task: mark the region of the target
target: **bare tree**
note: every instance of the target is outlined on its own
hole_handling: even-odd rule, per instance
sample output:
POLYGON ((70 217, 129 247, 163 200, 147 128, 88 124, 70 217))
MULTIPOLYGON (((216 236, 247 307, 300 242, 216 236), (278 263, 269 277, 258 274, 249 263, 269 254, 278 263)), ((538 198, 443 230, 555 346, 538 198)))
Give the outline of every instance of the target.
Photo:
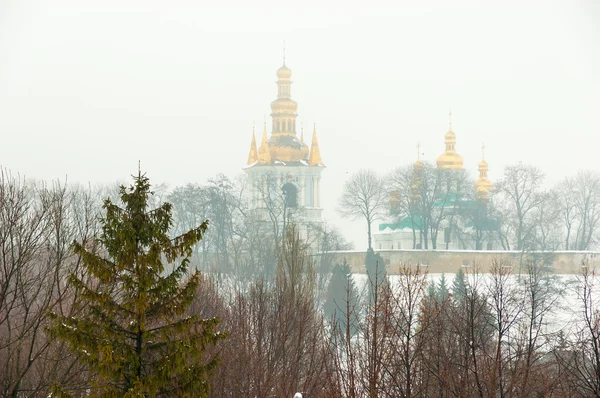
MULTIPOLYGON (((439 169, 427 162, 423 162, 417 165, 410 165, 395 169, 386 180, 386 189, 394 205, 397 218, 409 218, 413 231, 413 248, 417 248, 417 240, 421 248, 429 248, 429 239, 432 248, 436 250, 439 232, 445 226, 456 229, 456 225, 460 223, 464 215, 460 212, 460 201, 471 196, 472 188, 466 170, 453 170, 439 169)), ((450 242, 446 242, 447 249, 450 242)))
POLYGON ((523 301, 518 293, 518 288, 512 279, 512 270, 513 264, 494 258, 490 268, 490 278, 487 288, 491 309, 490 323, 494 331, 494 349, 487 354, 491 367, 488 372, 488 391, 490 396, 498 396, 503 397, 510 396, 509 384, 510 359, 509 361, 510 347, 508 341, 512 328, 518 322, 523 310, 523 301))
POLYGON ((373 221, 380 217, 382 212, 385 208, 386 199, 384 186, 382 178, 377 175, 375 171, 362 169, 351 176, 349 180, 345 182, 342 194, 339 200, 339 204, 338 211, 342 217, 353 219, 363 218, 367 224, 368 248, 372 250, 372 236, 371 229, 373 221))
POLYGON ((364 320, 361 325, 359 333, 359 341, 355 349, 359 352, 358 359, 358 367, 360 371, 360 387, 362 391, 361 396, 372 398, 383 396, 386 390, 385 377, 393 341, 392 297, 389 280, 385 274, 384 264, 376 263, 373 275, 369 275, 369 297, 364 320))
POLYGON ((540 192, 544 177, 544 174, 536 167, 519 163, 520 164, 505 166, 503 179, 497 185, 499 191, 504 197, 509 211, 506 215, 506 221, 512 224, 512 228, 514 232, 515 248, 518 250, 524 250, 527 242, 535 226, 534 213, 541 203, 542 199, 540 192))
POLYGON ((53 382, 57 381, 71 389, 77 389, 86 381, 80 365, 63 344, 51 340, 46 333, 49 312, 54 311, 68 316, 74 313, 74 304, 78 298, 77 293, 65 288, 65 277, 68 272, 78 272, 79 258, 70 252, 69 245, 73 239, 87 240, 97 232, 96 218, 98 202, 90 190, 77 187, 69 188, 64 183, 56 182, 49 186, 13 177, 3 170, 0 174, 0 365, 0 395, 13 397, 47 395, 53 382))
POLYGON ((571 250, 574 245, 572 242, 572 238, 576 232, 575 230, 577 221, 576 201, 573 194, 574 188, 572 179, 566 178, 556 186, 557 199, 560 210, 560 220, 561 220, 565 231, 564 242, 564 250, 571 250))
POLYGON ((588 261, 583 261, 576 289, 579 304, 576 310, 577 315, 571 333, 571 338, 565 340, 562 347, 557 347, 554 351, 563 377, 569 379, 578 395, 600 397, 600 321, 599 278, 595 270, 589 267, 588 261))
MULTIPOLYGON (((246 396, 269 397, 291 397, 297 391, 305 391, 308 396, 323 397, 328 396, 333 373, 322 315, 317 311, 314 265, 305 245, 292 224, 288 231, 278 263, 275 281, 271 283, 263 278, 253 281, 246 290, 235 290, 231 299, 225 299, 223 320, 225 327, 229 329, 229 336, 221 348, 223 362, 214 378, 216 384, 211 396, 218 397, 246 396)), ((226 289, 218 295, 228 297, 226 289)))
POLYGON ((578 220, 578 224, 576 234, 576 248, 579 250, 588 250, 596 243, 598 231, 600 230, 600 173, 593 171, 579 171, 571 181, 571 185, 573 188, 572 194, 575 201, 575 207, 578 220))
POLYGON ((532 232, 528 239, 529 241, 527 246, 533 249, 545 251, 553 251, 558 249, 561 245, 562 241, 561 218, 561 207, 559 203, 559 195, 557 191, 552 190, 540 193, 540 201, 538 207, 534 209, 533 216, 534 227, 532 232))
POLYGON ((421 305, 425 297, 428 276, 419 263, 411 264, 405 263, 400 268, 396 286, 392 290, 392 306, 391 315, 394 328, 393 339, 396 343, 390 346, 391 359, 385 368, 388 395, 410 398, 422 394, 423 388, 420 361, 425 341, 424 336, 434 319, 420 317, 421 305))
POLYGON ((558 300, 564 292, 564 287, 557 281, 555 276, 550 275, 543 262, 543 258, 529 257, 525 267, 525 274, 521 276, 520 286, 523 305, 523 313, 516 328, 516 332, 512 331, 511 342, 512 354, 511 367, 513 375, 512 386, 513 395, 524 397, 544 394, 554 384, 548 361, 544 361, 544 355, 552 336, 548 319, 558 306, 558 300))

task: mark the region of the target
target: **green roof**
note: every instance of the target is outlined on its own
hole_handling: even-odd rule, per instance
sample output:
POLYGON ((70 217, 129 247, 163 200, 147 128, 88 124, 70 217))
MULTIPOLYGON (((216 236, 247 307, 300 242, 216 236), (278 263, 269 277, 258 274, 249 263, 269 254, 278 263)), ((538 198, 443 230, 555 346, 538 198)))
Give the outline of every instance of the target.
POLYGON ((379 224, 379 231, 383 231, 387 228, 393 229, 392 230, 409 228, 412 229, 420 230, 420 218, 417 216, 413 216, 411 221, 411 217, 406 217, 402 219, 395 223, 385 223, 379 224))

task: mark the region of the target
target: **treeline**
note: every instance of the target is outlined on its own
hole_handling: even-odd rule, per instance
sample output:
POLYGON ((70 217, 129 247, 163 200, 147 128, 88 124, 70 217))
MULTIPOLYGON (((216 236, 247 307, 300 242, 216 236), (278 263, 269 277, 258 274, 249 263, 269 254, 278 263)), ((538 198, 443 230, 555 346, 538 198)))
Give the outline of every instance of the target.
POLYGON ((546 186, 544 173, 535 166, 520 163, 506 166, 500 179, 493 182, 495 188, 478 193, 474 186, 474 181, 466 170, 439 169, 432 163, 420 162, 399 167, 383 177, 371 170, 362 170, 356 173, 346 182, 344 191, 339 201, 339 211, 342 216, 364 220, 368 227, 369 248, 371 245, 371 225, 376 220, 387 220, 392 223, 407 219, 406 225, 413 229, 412 248, 435 249, 448 249, 447 245, 440 247, 441 238, 446 231, 451 231, 453 241, 457 241, 460 249, 485 249, 484 242, 493 242, 493 249, 532 251, 576 250, 583 251, 597 249, 600 236, 600 172, 583 170, 551 187, 546 186))
MULTIPOLYGON (((165 281, 154 271, 151 280, 164 285, 167 296, 186 286, 194 286, 194 297, 184 311, 153 301, 153 314, 183 317, 170 324, 154 319, 150 329, 174 325, 165 343, 149 342, 156 355, 168 355, 172 348, 184 353, 198 344, 205 365, 198 379, 208 381, 189 396, 232 397, 290 397, 301 391, 305 397, 534 396, 600 396, 600 321, 598 276, 585 266, 572 287, 577 300, 569 302, 573 312, 566 326, 557 330, 555 316, 567 285, 547 274, 540 260, 527 256, 522 276, 511 275, 512 265, 494 261, 488 274, 479 274, 476 264, 467 275, 460 272, 451 280, 434 281, 416 264, 404 264, 398 276, 387 276, 381 258, 369 250, 365 280, 351 273, 347 264, 325 264, 311 254, 311 244, 290 224, 276 237, 260 223, 256 235, 267 234, 263 242, 272 254, 273 268, 257 268, 250 273, 242 267, 262 263, 245 255, 222 271, 217 267, 199 277, 184 273, 165 281), (168 340, 186 338, 181 325, 194 319, 219 333, 208 340, 186 341, 183 348, 169 347, 168 340)), ((101 396, 108 391, 145 386, 117 378, 125 364, 98 373, 98 366, 115 363, 104 347, 75 348, 96 338, 92 328, 74 327, 94 319, 103 320, 102 302, 110 306, 105 314, 120 314, 104 321, 124 336, 139 323, 125 304, 144 308, 146 300, 127 300, 127 291, 137 289, 130 279, 140 243, 144 261, 141 271, 163 269, 169 279, 170 256, 164 261, 127 231, 129 220, 136 220, 136 201, 121 207, 117 191, 28 182, 3 173, 0 192, 0 397, 48 396, 51 392, 74 396, 101 396), (107 373, 111 377, 110 390, 102 387, 107 373), (113 260, 116 267, 114 277, 107 273, 113 260), (123 254, 114 244, 123 239, 123 254), (76 337, 89 331, 84 340, 76 337)), ((170 193, 148 196, 148 209, 139 210, 150 227, 136 228, 141 237, 156 233, 161 248, 175 250, 164 236, 167 227, 177 225, 177 206, 160 206, 170 193)), ((191 357, 183 356, 176 366, 164 370, 161 380, 174 380, 181 385, 156 387, 156 396, 170 396, 192 378, 174 375, 175 368, 189 373, 191 357)), ((202 217, 170 235, 184 247, 180 253, 202 258, 202 240, 195 246, 199 252, 192 254, 191 245, 201 235, 186 235, 203 222, 202 217)), ((235 252, 239 234, 230 234, 225 241, 227 253, 235 252)), ((208 247, 218 247, 216 230, 208 247)), ((209 225, 206 237, 218 227, 216 221, 209 225)), ((130 367, 143 369, 135 359, 130 367)), ((175 273, 182 263, 174 262, 175 273)))
MULTIPOLYGON (((277 259, 277 252, 284 241, 283 221, 294 223, 296 215, 290 211, 284 212, 283 195, 280 187, 268 186, 269 192, 261 192, 260 203, 251 206, 248 196, 251 188, 247 179, 243 177, 232 180, 221 174, 202 184, 188 184, 176 187, 169 192, 165 186, 161 197, 173 204, 173 234, 182 233, 206 219, 210 220, 211 226, 204 238, 196 248, 195 264, 201 269, 215 271, 231 271, 244 272, 249 277, 261 275, 273 275, 277 259)), ((318 225, 308 225, 303 232, 304 241, 318 252, 352 249, 352 246, 334 226, 325 223, 318 225)))

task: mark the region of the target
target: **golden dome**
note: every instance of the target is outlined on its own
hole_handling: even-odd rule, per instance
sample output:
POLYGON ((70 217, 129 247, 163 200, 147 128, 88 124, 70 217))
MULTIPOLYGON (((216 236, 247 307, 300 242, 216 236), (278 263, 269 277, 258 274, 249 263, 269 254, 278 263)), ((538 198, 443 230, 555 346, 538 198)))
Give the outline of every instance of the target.
POLYGON ((417 144, 417 159, 415 162, 414 167, 418 169, 422 169, 424 166, 424 165, 420 158, 420 150, 421 146, 419 141, 417 144))
POLYGON ((488 169, 488 163, 484 160, 483 160, 478 163, 478 170, 483 170, 487 171, 488 169))
POLYGON ((445 142, 451 142, 455 143, 456 141, 456 136, 454 132, 450 129, 451 130, 448 130, 444 136, 445 140, 445 142))
POLYGON ((485 177, 483 178, 479 177, 481 178, 476 181, 475 180, 474 186, 476 190, 479 188, 483 188, 487 190, 490 190, 494 188, 494 184, 485 177))
POLYGON ((463 169, 463 158, 456 152, 455 148, 456 140, 456 136, 450 127, 444 137, 445 139, 445 144, 446 148, 443 154, 436 159, 438 168, 445 169, 463 169))
POLYGON ((285 64, 285 58, 284 63, 276 72, 278 78, 277 83, 277 98, 271 102, 272 132, 270 138, 267 138, 266 123, 260 147, 254 151, 254 141, 252 142, 248 160, 249 164, 256 162, 260 165, 287 164, 296 163, 296 165, 322 165, 321 159, 315 132, 313 135, 312 150, 304 143, 303 136, 300 140, 296 135, 297 103, 291 97, 291 71, 285 64))
POLYGON ((288 135, 277 135, 273 134, 269 140, 269 150, 272 159, 284 162, 291 162, 308 161, 309 155, 309 149, 307 145, 296 138, 288 135))
POLYGON ((292 72, 284 63, 276 72, 277 76, 280 80, 287 80, 291 78, 292 72))
POLYGON ((478 170, 480 175, 479 180, 475 181, 474 186, 476 193, 478 199, 484 200, 488 200, 489 191, 494 189, 494 184, 488 180, 487 175, 489 167, 487 162, 485 161, 483 152, 485 147, 482 145, 482 159, 478 165, 478 170))

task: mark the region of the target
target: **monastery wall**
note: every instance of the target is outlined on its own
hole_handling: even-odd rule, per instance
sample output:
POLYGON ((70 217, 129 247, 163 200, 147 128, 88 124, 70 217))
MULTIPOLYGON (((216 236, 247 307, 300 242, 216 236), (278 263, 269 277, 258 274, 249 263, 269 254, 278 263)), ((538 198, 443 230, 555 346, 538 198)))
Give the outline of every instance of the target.
MULTIPOLYGON (((600 252, 559 251, 555 252, 527 252, 523 253, 519 251, 463 251, 459 250, 453 251, 431 250, 381 250, 376 252, 382 256, 388 273, 393 274, 397 273, 403 264, 420 265, 427 267, 429 273, 455 273, 462 267, 470 270, 477 269, 483 273, 488 272, 493 260, 498 260, 503 264, 512 266, 516 274, 521 267, 521 272, 525 272, 525 265, 530 259, 545 265, 550 272, 557 274, 579 274, 584 263, 589 267, 595 267, 600 270, 600 252)), ((320 254, 324 259, 332 264, 341 263, 345 258, 354 273, 365 273, 364 265, 366 252, 354 251, 339 251, 320 254)))

